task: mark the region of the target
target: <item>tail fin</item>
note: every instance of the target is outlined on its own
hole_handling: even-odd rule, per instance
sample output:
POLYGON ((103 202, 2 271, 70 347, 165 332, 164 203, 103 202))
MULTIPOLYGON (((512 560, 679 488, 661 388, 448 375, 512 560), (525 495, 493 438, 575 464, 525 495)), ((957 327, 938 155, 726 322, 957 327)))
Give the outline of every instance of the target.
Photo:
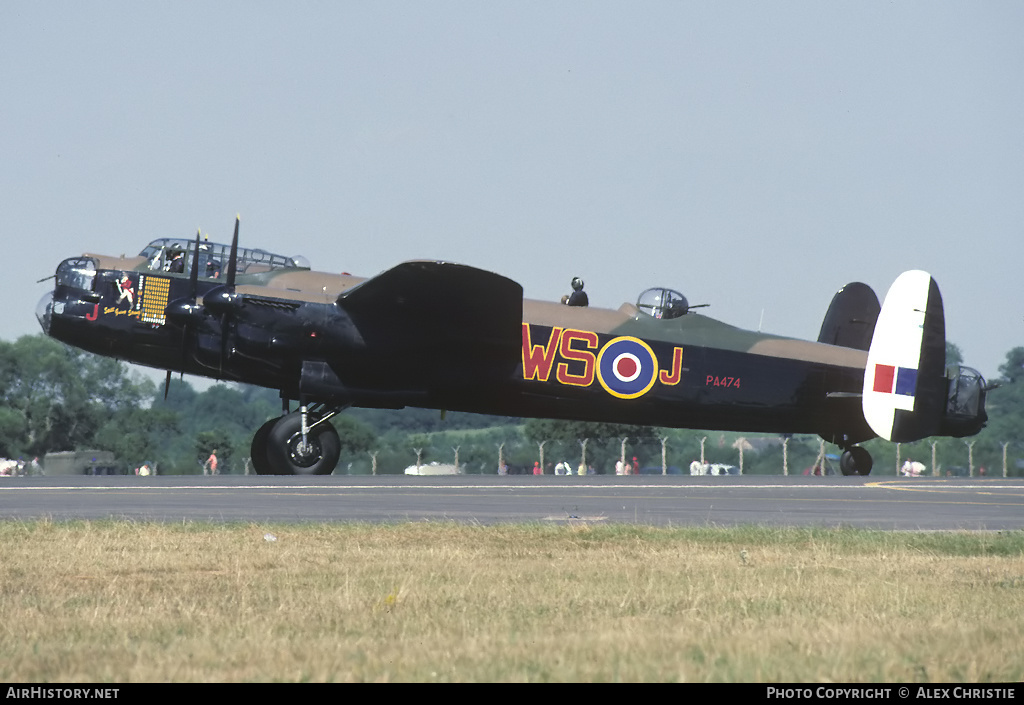
POLYGON ((879 314, 880 304, 874 291, 866 284, 854 282, 847 285, 835 294, 824 319, 818 338, 818 342, 844 347, 868 351, 879 314))
POLYGON ((940 434, 948 384, 945 373, 945 331, 943 305, 937 284, 927 272, 915 270, 905 272, 896 279, 885 297, 870 344, 864 379, 862 405, 865 419, 874 432, 884 439, 896 442, 906 442, 940 434))

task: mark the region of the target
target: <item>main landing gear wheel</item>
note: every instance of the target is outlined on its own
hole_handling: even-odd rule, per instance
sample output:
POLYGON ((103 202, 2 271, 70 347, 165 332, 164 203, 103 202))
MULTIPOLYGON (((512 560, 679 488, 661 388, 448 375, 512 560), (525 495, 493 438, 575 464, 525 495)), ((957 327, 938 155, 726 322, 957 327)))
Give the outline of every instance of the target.
MULTIPOLYGON (((273 474, 316 475, 327 475, 332 473, 340 457, 340 441, 336 429, 327 421, 321 421, 311 414, 307 416, 309 426, 305 442, 303 441, 301 412, 293 412, 282 417, 275 422, 270 429, 266 439, 266 456, 273 474)), ((259 432, 253 442, 255 447, 259 432)))
POLYGON ((280 419, 275 418, 265 423, 258 429, 253 438, 251 446, 251 461, 254 469, 258 475, 269 475, 274 474, 270 461, 267 455, 269 434, 274 426, 280 419))
POLYGON ((857 474, 864 476, 869 475, 873 465, 873 460, 869 452, 861 446, 854 446, 844 451, 840 459, 840 468, 843 474, 847 476, 857 474))

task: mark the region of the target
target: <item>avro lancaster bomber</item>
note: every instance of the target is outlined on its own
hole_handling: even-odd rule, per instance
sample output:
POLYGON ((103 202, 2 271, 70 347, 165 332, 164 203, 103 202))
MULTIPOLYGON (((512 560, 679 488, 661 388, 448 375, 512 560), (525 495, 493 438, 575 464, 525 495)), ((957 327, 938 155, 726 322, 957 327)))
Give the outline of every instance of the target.
MULTIPOLYGON (((41 300, 37 314, 44 331, 55 338, 88 351, 160 369, 184 373, 278 389, 285 413, 254 431, 251 462, 260 474, 331 474, 339 459, 341 443, 329 419, 348 407, 400 408, 408 406, 504 415, 785 434, 814 433, 844 449, 840 464, 844 474, 869 474, 873 459, 860 443, 876 436, 900 443, 937 435, 962 437, 975 434, 985 425, 985 380, 971 368, 945 366, 945 330, 942 300, 936 283, 925 271, 907 271, 896 280, 881 305, 868 285, 851 283, 834 296, 816 341, 806 341, 739 329, 698 313, 681 293, 665 287, 650 288, 616 310, 524 299, 521 285, 503 276, 461 264, 433 261, 407 261, 371 278, 315 272, 302 260, 239 246, 237 219, 231 245, 172 238, 154 240, 136 258, 85 254, 62 261, 56 269, 55 289, 41 300)), ((586 303, 580 280, 570 303, 586 303)))

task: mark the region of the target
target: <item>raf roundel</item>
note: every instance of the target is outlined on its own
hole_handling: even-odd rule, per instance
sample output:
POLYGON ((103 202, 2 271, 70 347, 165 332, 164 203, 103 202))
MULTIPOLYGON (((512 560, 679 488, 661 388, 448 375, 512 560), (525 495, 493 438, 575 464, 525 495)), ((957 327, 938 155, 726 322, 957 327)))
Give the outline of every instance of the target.
POLYGON ((598 356, 598 379, 603 388, 614 396, 625 399, 639 398, 651 389, 658 375, 658 364, 652 349, 642 340, 632 337, 620 337, 612 340, 604 346, 598 356))

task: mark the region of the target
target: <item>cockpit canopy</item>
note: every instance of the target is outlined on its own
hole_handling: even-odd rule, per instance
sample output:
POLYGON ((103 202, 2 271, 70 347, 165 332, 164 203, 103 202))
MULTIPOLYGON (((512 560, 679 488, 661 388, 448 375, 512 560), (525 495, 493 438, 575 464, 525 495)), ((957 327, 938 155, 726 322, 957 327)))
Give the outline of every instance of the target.
MULTIPOLYGON (((148 270, 184 273, 190 272, 195 248, 195 240, 172 238, 161 238, 151 242, 140 254, 148 260, 148 270)), ((288 268, 309 269, 309 263, 302 257, 291 257, 270 253, 260 249, 237 248, 236 269, 237 274, 253 274, 288 268)), ((207 278, 219 278, 226 271, 231 249, 229 245, 204 241, 199 244, 199 276, 207 278)))
POLYGON ((641 313, 660 319, 670 319, 680 317, 686 314, 690 308, 686 297, 677 291, 670 289, 656 287, 648 289, 640 294, 636 306, 641 313))

